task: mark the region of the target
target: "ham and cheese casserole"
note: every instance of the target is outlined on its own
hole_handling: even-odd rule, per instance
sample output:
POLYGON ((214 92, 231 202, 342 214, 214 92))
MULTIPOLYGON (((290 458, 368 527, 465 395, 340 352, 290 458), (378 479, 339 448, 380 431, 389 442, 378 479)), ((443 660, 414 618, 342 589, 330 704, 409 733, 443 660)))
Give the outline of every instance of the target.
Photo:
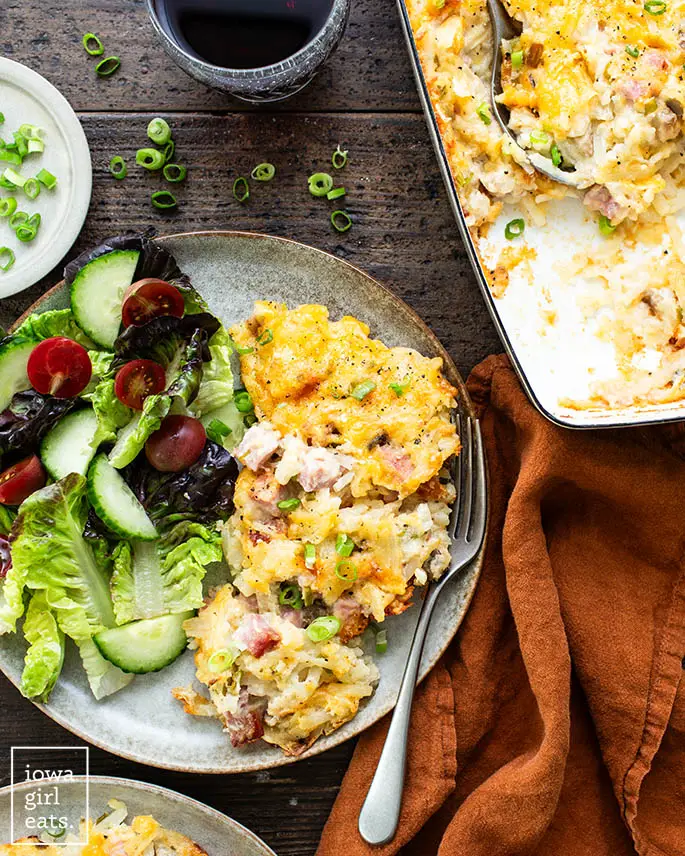
POLYGON ((408 609, 414 588, 439 577, 450 564, 448 524, 455 492, 447 467, 460 448, 452 417, 457 391, 443 378, 441 358, 429 359, 408 348, 390 348, 370 337, 367 326, 350 316, 331 322, 326 307, 308 304, 289 311, 283 304, 257 302, 254 317, 230 331, 241 357, 242 381, 254 404, 256 420, 233 453, 244 464, 234 491, 235 511, 223 529, 224 552, 234 578, 185 627, 195 646, 198 680, 209 688, 209 699, 192 689, 174 690, 190 713, 220 717, 235 746, 262 737, 292 755, 302 752, 321 735, 330 733, 355 715, 361 700, 371 695, 379 673, 357 639, 372 621, 377 624, 408 609))
POLYGON ((59 835, 23 838, 12 844, 0 845, 0 856, 208 856, 205 850, 182 834, 162 827, 154 818, 148 815, 135 816, 127 824, 128 808, 121 800, 113 799, 108 802, 109 810, 96 821, 82 818, 78 834, 61 830, 59 835))

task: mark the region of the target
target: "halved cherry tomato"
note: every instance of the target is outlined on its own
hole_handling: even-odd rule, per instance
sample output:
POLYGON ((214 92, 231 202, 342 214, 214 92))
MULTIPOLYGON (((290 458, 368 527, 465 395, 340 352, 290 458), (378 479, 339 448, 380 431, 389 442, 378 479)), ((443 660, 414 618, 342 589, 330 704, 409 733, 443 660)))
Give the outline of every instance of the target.
POLYGON ((206 441, 205 429, 200 421, 191 417, 183 415, 172 415, 165 417, 159 429, 150 436, 145 447, 146 456, 150 464, 156 469, 162 472, 179 472, 189 467, 198 459, 204 448, 206 441))
POLYGON ((114 389, 116 396, 122 403, 135 410, 142 410, 144 399, 149 395, 158 393, 164 390, 166 384, 164 368, 152 360, 140 359, 126 364, 117 372, 114 389))
POLYGON ((164 280, 153 278, 145 278, 134 283, 126 290, 122 311, 122 320, 125 328, 131 325, 140 326, 159 316, 166 316, 183 317, 184 311, 184 301, 181 292, 174 286, 164 280))
POLYGON ((0 474, 0 504, 14 506, 19 505, 31 494, 45 485, 46 481, 46 475, 40 460, 35 454, 20 461, 0 474))
POLYGON ((90 381, 92 373, 92 365, 87 350, 75 341, 65 337, 52 337, 41 342, 34 348, 28 359, 27 372, 32 387, 41 394, 49 394, 59 398, 68 398, 76 396, 84 390, 90 381))
POLYGON ((5 577, 12 566, 10 542, 6 536, 0 534, 0 580, 5 577))

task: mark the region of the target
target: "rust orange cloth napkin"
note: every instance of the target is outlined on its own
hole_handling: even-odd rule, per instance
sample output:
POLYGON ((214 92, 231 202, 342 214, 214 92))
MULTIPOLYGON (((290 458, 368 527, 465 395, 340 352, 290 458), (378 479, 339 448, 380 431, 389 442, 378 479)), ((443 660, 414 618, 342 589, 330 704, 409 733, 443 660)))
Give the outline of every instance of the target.
POLYGON ((533 410, 505 357, 490 357, 473 372, 468 385, 482 421, 491 478, 490 534, 483 571, 472 605, 455 641, 417 692, 413 714, 406 788, 400 829, 394 842, 378 849, 364 844, 357 830, 357 817, 373 774, 387 729, 386 719, 361 738, 319 847, 318 856, 359 856, 395 854, 406 856, 610 856, 685 855, 685 562, 685 463, 661 442, 666 429, 578 432, 557 428, 533 410))

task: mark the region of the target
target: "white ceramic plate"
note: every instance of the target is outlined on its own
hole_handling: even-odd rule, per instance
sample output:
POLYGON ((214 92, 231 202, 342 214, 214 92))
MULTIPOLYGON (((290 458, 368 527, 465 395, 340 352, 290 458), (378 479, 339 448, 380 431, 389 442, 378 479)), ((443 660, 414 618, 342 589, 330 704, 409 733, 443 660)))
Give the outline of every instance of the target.
MULTIPOLYGON (((107 802, 113 798, 123 801, 129 810, 128 822, 136 815, 151 815, 164 827, 184 834, 205 850, 209 856, 276 856, 271 849, 246 828, 216 810, 174 791, 137 781, 110 777, 92 776, 87 780, 88 788, 89 816, 95 819, 107 810, 107 802)), ((73 782, 66 781, 57 785, 60 815, 70 820, 69 832, 78 835, 78 821, 86 812, 86 778, 75 777, 73 782)), ((35 783, 21 784, 0 789, 0 844, 11 842, 11 797, 14 790, 15 814, 15 838, 26 832, 16 830, 21 821, 21 807, 28 793, 37 790, 35 783)), ((37 817, 43 812, 47 818, 53 806, 35 811, 37 817)), ((44 792, 52 792, 54 787, 46 787, 44 792)), ((34 796, 33 801, 38 803, 38 798, 34 796)))
MULTIPOLYGON (((52 270, 66 255, 80 232, 89 208, 92 185, 92 171, 89 147, 80 122, 68 102, 54 86, 36 72, 14 61, 0 57, 0 107, 6 120, 0 127, 0 135, 7 141, 12 141, 12 133, 23 123, 36 125, 45 131, 45 153, 27 156, 20 170, 23 175, 33 176, 43 167, 58 178, 57 186, 51 191, 42 187, 39 197, 31 202, 19 189, 16 193, 0 188, 0 196, 16 196, 19 210, 25 210, 29 215, 39 211, 42 219, 38 234, 32 242, 24 244, 16 239, 6 220, 0 222, 0 246, 7 246, 14 251, 17 260, 8 272, 0 272, 0 300, 28 288, 52 270)), ((2 171, 11 164, 0 162, 2 171)))
MULTIPOLYGON (((443 357, 447 378, 459 389, 462 409, 467 415, 473 412, 460 376, 439 342, 408 306, 363 272, 330 255, 290 240, 240 233, 199 233, 167 237, 162 241, 226 326, 251 316, 255 299, 279 300, 291 306, 309 302, 327 304, 333 319, 350 312, 370 325, 371 333, 390 345, 412 346, 425 355, 443 357)), ((187 716, 170 694, 171 688, 191 684, 195 672, 190 651, 161 673, 139 676, 129 686, 98 704, 89 689, 77 654, 70 646, 62 675, 47 705, 39 705, 49 716, 82 738, 116 754, 150 765, 197 772, 239 772, 293 763, 279 749, 262 742, 234 750, 216 720, 187 716)), ((318 753, 360 733, 393 708, 419 609, 413 608, 387 622, 389 652, 375 658, 382 676, 375 694, 354 719, 328 737, 318 741, 302 758, 318 753)), ((422 660, 421 678, 434 666, 456 632, 466 612, 479 575, 481 558, 447 587, 436 609, 422 660)), ((0 638, 0 668, 15 684, 19 683, 26 644, 17 635, 0 638)), ((68 306, 68 296, 60 285, 32 308, 43 310, 68 306)))

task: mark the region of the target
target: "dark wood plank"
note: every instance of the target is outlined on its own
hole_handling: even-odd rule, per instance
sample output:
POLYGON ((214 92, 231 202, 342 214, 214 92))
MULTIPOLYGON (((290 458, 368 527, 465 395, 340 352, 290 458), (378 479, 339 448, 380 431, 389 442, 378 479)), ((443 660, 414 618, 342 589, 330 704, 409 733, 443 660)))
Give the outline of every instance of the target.
MULTIPOLYGON (((79 111, 101 110, 212 111, 252 109, 222 93, 210 90, 181 71, 163 51, 149 20, 144 0, 71 0, 63 4, 51 0, 41 3, 31 3, 26 0, 5 0, 0 6, 0 53, 30 66, 53 82, 79 111), (101 80, 93 72, 95 61, 87 56, 81 45, 82 35, 91 30, 102 38, 108 52, 121 56, 123 66, 111 79, 101 80)), ((297 96, 279 106, 278 110, 330 111, 419 110, 419 105, 395 6, 393 0, 353 0, 349 25, 340 47, 313 84, 297 96)))
MULTIPOLYGON (((131 165, 128 179, 118 182, 107 173, 108 160, 118 152, 131 162, 136 148, 143 142, 149 115, 84 115, 83 121, 94 158, 94 192, 88 221, 72 255, 114 233, 153 224, 163 233, 203 229, 232 229, 260 231, 296 239, 331 252, 367 270, 409 302, 440 337, 464 373, 499 345, 458 235, 422 117, 396 114, 306 116, 262 113, 220 116, 188 115, 175 124, 178 159, 189 166, 187 181, 178 187, 179 209, 175 215, 162 215, 149 205, 150 192, 165 185, 162 178, 131 165), (345 202, 355 222, 353 228, 343 236, 335 232, 328 221, 333 204, 310 196, 306 178, 317 169, 330 169, 330 155, 339 141, 349 146, 351 162, 336 178, 349 190, 345 202), (242 207, 232 196, 233 179, 263 160, 271 160, 279 170, 272 183, 253 186, 251 200, 242 207)), ((20 295, 1 301, 0 323, 8 324, 58 277, 57 273, 20 295)))

